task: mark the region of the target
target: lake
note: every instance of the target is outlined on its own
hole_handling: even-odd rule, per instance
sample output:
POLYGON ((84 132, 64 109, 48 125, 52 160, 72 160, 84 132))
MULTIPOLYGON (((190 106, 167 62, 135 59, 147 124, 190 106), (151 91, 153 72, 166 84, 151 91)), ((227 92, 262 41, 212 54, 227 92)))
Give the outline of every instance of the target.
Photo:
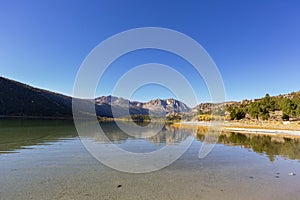
MULTIPOLYGON (((180 158, 170 165, 160 170, 148 173, 135 174, 117 171, 106 166, 93 157, 87 150, 80 139, 72 121, 40 120, 0 120, 0 199, 117 199, 252 199, 300 199, 300 140, 295 138, 283 138, 260 135, 233 133, 219 134, 217 143, 209 154, 204 158, 200 159, 198 155, 205 136, 201 129, 180 129, 167 125, 156 135, 146 138, 136 138, 121 131, 115 123, 102 123, 101 126, 110 142, 122 149, 135 153, 145 153, 158 150, 169 145, 179 145, 191 137, 195 138, 189 148, 180 158)), ((86 138, 99 144, 106 145, 104 140, 99 137, 86 138)))

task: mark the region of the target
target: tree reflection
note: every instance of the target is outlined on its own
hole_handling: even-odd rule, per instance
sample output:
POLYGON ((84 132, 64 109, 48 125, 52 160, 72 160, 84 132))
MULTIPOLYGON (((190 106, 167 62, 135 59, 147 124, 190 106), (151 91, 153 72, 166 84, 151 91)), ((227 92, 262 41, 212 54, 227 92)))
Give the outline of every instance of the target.
MULTIPOLYGON (((218 139, 218 143, 235 146, 240 146, 244 148, 250 148, 254 151, 261 154, 266 154, 272 163, 275 160, 276 156, 282 156, 282 157, 296 160, 300 160, 300 144, 299 139, 295 138, 290 138, 266 135, 247 134, 237 133, 222 133, 218 139)), ((203 142, 205 135, 202 129, 197 132, 197 139, 203 142)))

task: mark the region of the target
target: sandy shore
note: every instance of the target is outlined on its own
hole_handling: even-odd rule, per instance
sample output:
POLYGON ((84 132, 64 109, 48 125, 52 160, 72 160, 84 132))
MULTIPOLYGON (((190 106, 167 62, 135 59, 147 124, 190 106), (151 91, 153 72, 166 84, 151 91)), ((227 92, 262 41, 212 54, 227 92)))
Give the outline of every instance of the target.
MULTIPOLYGON (((225 122, 220 125, 222 126, 221 127, 222 131, 229 132, 251 133, 268 135, 283 136, 300 137, 300 128, 299 124, 293 123, 285 124, 278 122, 268 122, 270 123, 264 122, 257 123, 249 122, 225 122)), ((181 122, 177 123, 174 123, 174 126, 187 128, 190 127, 209 127, 213 125, 209 122, 181 122)))

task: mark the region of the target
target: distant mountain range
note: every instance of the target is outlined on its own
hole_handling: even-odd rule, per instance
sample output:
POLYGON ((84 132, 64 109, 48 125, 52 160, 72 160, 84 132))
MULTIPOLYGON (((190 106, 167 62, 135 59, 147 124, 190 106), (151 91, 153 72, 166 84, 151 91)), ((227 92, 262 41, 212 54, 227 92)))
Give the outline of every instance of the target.
POLYGON ((112 96, 104 96, 93 99, 77 99, 64 95, 37 88, 15 81, 6 78, 0 77, 0 117, 44 118, 73 118, 72 105, 72 100, 79 104, 78 112, 87 115, 93 114, 88 108, 95 108, 96 115, 100 117, 115 118, 124 118, 143 115, 143 117, 150 115, 160 117, 169 117, 169 119, 198 120, 199 114, 211 114, 213 109, 215 115, 229 116, 234 119, 234 112, 243 114, 242 117, 246 117, 254 113, 258 109, 259 114, 256 114, 256 118, 260 118, 260 114, 264 112, 264 117, 270 117, 281 118, 284 114, 290 117, 300 117, 300 92, 296 92, 289 94, 275 96, 271 98, 267 95, 263 99, 248 100, 244 100, 240 102, 208 103, 202 103, 193 108, 189 108, 186 104, 175 99, 156 99, 145 103, 112 96), (281 114, 272 113, 275 111, 281 111, 281 114), (273 109, 268 110, 269 107, 273 109))
MULTIPOLYGON (((15 81, 6 78, 0 77, 0 117, 26 117, 49 118, 72 118, 72 97, 37 88, 15 81)), ((134 115, 143 115, 152 114, 158 116, 162 116, 191 111, 191 110, 186 104, 174 99, 156 99, 145 103, 136 101, 130 101, 126 99, 112 96, 103 96, 91 100, 75 99, 78 101, 84 106, 86 105, 95 104, 95 108, 97 116, 106 117, 128 117, 128 106, 129 108, 129 114, 134 115)))
POLYGON ((130 110, 130 114, 152 114, 158 116, 164 116, 170 114, 176 113, 187 112, 191 110, 187 105, 177 100, 173 99, 156 99, 145 103, 136 101, 130 101, 126 99, 112 96, 101 96, 103 97, 96 98, 95 101, 96 105, 101 106, 107 104, 115 108, 116 107, 122 108, 126 110, 129 106, 130 110))

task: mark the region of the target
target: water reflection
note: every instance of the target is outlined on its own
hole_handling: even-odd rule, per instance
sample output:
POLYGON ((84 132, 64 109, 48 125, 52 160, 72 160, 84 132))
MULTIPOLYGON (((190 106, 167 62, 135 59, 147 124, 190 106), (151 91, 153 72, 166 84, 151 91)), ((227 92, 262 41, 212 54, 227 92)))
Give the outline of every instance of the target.
MULTIPOLYGON (((146 140, 153 143, 158 144, 168 144, 179 143, 187 139, 188 136, 195 135, 194 131, 181 129, 166 124, 162 126, 163 127, 158 133, 156 127, 161 127, 161 125, 162 124, 157 124, 153 123, 149 125, 148 126, 144 131, 149 132, 147 133, 142 133, 145 135, 152 135, 154 136, 144 139, 146 140)), ((138 137, 133 137, 123 132, 115 123, 111 122, 112 123, 101 123, 101 127, 106 136, 111 142, 116 143, 121 143, 125 142, 129 139, 133 140, 136 139, 140 139, 139 135, 136 136, 138 137)), ((96 134, 94 139, 100 142, 107 141, 98 134, 96 134)), ((134 129, 134 126, 130 127, 132 125, 123 122, 123 126, 125 126, 127 130, 134 129)))
MULTIPOLYGON (((16 152, 21 149, 28 148, 33 148, 37 145, 50 143, 63 140, 78 139, 78 136, 72 121, 38 120, 0 120, 0 153, 16 152)), ((240 146, 244 148, 248 148, 260 154, 266 154, 269 158, 273 162, 276 156, 280 156, 291 159, 300 160, 300 139, 294 138, 279 137, 263 135, 232 133, 221 133, 218 138, 218 143, 228 146, 240 146)), ((137 137, 133 137, 121 131, 115 123, 101 123, 101 126, 108 140, 114 143, 123 145, 124 149, 131 149, 133 152, 135 148, 148 148, 142 145, 165 145, 183 142, 190 136, 196 137, 200 141, 204 141, 207 130, 202 128, 196 129, 185 129, 176 127, 169 125, 164 125, 162 130, 158 133, 151 137, 143 139, 137 137)), ((94 133, 88 137, 98 142, 105 141, 108 141, 98 134, 94 133)), ((150 126, 148 130, 150 135, 152 130, 150 126)))
POLYGON ((7 153, 26 148, 28 148, 31 146, 53 142, 55 142, 64 139, 69 139, 77 137, 77 133, 76 132, 72 121, 65 121, 61 120, 57 121, 55 120, 0 120, 0 153, 7 153))
MULTIPOLYGON (((235 146, 240 146, 244 148, 248 148, 260 154, 266 154, 272 163, 278 155, 283 157, 300 161, 300 143, 299 139, 295 138, 291 138, 275 136, 255 134, 229 133, 222 133, 218 139, 218 143, 226 145, 235 146)), ((198 131, 197 138, 198 140, 203 141, 205 137, 204 131, 198 131)))

